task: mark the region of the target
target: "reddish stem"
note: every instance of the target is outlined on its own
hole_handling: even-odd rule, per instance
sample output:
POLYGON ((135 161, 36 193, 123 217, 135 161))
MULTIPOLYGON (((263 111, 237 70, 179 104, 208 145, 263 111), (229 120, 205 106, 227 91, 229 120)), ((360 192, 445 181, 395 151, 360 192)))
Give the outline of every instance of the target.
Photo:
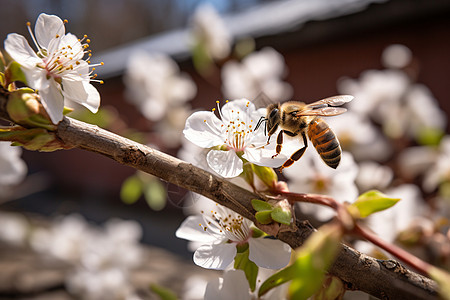
POLYGON ((358 224, 355 223, 354 232, 370 242, 385 250, 416 269, 420 272, 427 275, 433 266, 427 263, 422 260, 399 247, 393 244, 387 242, 383 240, 379 237, 368 230, 362 227, 358 224))
POLYGON ((290 203, 301 202, 305 202, 317 204, 327 206, 334 209, 336 211, 338 219, 346 230, 350 230, 353 229, 354 223, 353 218, 351 217, 343 203, 340 202, 331 197, 323 195, 317 194, 292 193, 289 192, 280 192, 287 198, 290 203))

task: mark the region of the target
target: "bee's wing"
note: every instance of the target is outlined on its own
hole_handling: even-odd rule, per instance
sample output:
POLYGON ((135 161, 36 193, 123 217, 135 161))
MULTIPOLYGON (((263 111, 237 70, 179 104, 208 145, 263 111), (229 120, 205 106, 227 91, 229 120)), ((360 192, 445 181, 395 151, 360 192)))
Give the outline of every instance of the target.
POLYGON ((338 96, 329 97, 312 103, 307 105, 301 110, 295 113, 296 116, 335 116, 343 113, 348 110, 344 108, 336 107, 334 106, 339 106, 349 102, 355 97, 348 95, 336 95, 338 96))
POLYGON ((340 106, 351 101, 354 97, 350 95, 337 95, 320 100, 307 105, 305 108, 309 108, 316 109, 331 106, 340 106))
POLYGON ((252 101, 252 102, 258 110, 260 108, 265 108, 269 106, 271 104, 276 103, 279 101, 275 101, 268 96, 263 92, 260 92, 252 101))
POLYGON ((294 115, 298 117, 301 116, 334 116, 339 115, 347 111, 347 109, 338 107, 325 107, 316 109, 312 108, 307 108, 303 110, 295 112, 294 115))

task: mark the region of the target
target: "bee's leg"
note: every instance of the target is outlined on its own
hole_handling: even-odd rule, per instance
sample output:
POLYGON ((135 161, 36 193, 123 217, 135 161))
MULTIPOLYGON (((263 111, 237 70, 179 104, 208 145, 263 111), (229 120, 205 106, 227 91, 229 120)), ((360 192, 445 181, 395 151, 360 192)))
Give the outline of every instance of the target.
POLYGON ((302 132, 302 135, 304 146, 300 149, 293 153, 289 159, 283 163, 283 164, 279 169, 280 173, 282 173, 282 170, 292 165, 292 164, 300 159, 304 153, 308 145, 306 136, 304 132, 302 132))
POLYGON ((278 133, 277 139, 276 154, 272 156, 272 159, 276 157, 276 156, 280 154, 282 148, 283 138, 284 130, 280 130, 279 135, 278 133))

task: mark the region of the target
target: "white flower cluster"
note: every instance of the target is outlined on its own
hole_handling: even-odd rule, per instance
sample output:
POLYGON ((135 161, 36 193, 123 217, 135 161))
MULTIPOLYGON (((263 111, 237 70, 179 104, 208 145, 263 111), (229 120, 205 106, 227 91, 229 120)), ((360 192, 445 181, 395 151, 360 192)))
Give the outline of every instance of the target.
POLYGON ((284 101, 289 100, 293 93, 292 85, 280 80, 287 72, 283 56, 278 52, 272 48, 266 47, 257 52, 252 53, 245 57, 241 62, 231 61, 226 63, 222 70, 222 75, 223 85, 222 89, 225 97, 230 99, 243 98, 254 99, 263 94, 273 101, 284 101))
POLYGON ((48 227, 32 225, 22 214, 0 213, 0 240, 11 244, 24 246, 26 242, 30 244, 32 249, 44 256, 51 257, 68 263, 74 267, 66 276, 65 281, 68 291, 72 294, 82 298, 95 300, 102 299, 138 299, 130 280, 130 271, 142 264, 142 249, 139 242, 143 231, 137 222, 112 219, 106 222, 102 228, 90 225, 80 215, 70 215, 57 219, 48 227))
POLYGON ((205 50, 206 54, 210 56, 213 59, 222 59, 229 55, 231 48, 231 36, 224 23, 213 6, 207 4, 201 6, 196 10, 191 22, 192 38, 194 44, 201 45, 205 50))

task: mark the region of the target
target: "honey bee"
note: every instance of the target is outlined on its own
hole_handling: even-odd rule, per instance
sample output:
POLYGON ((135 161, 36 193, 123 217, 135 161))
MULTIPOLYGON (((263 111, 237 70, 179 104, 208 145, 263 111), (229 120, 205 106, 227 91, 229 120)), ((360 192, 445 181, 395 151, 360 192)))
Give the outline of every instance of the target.
POLYGON ((302 148, 293 153, 289 159, 280 167, 280 173, 285 168, 290 166, 301 158, 308 146, 306 134, 313 145, 324 162, 330 167, 335 169, 339 165, 341 157, 341 148, 337 137, 328 125, 320 116, 335 116, 346 112, 345 108, 338 107, 352 100, 354 96, 346 95, 339 95, 317 101, 310 104, 294 101, 289 101, 281 104, 277 103, 271 104, 267 107, 267 112, 266 117, 261 117, 256 127, 256 129, 264 122, 266 122, 265 132, 268 132, 268 145, 271 137, 280 126, 281 130, 277 137, 276 153, 271 157, 273 158, 280 154, 282 147, 284 134, 293 137, 301 135, 304 145, 302 148))

